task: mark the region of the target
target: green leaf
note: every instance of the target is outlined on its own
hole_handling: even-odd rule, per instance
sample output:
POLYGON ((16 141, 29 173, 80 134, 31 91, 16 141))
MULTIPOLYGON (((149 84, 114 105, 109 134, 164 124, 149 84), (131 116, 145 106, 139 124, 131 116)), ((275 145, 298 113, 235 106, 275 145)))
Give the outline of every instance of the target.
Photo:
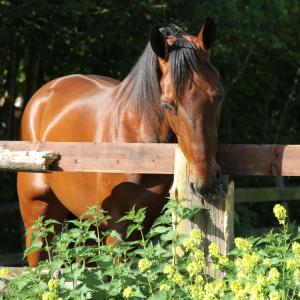
POLYGON ((91 262, 97 262, 98 266, 105 269, 111 266, 113 262, 113 257, 110 255, 103 255, 99 256, 96 256, 90 260, 88 261, 91 262))
POLYGON ((160 234, 164 233, 169 230, 170 230, 170 228, 165 226, 159 226, 152 228, 151 231, 152 232, 160 234))
POLYGON ((147 299, 149 300, 163 300, 168 299, 167 294, 167 293, 163 291, 158 291, 160 292, 157 292, 152 295, 147 299))
POLYGON ((165 234, 162 234, 161 236, 161 240, 164 241, 169 241, 173 240, 176 236, 176 232, 173 230, 171 230, 165 234))
POLYGON ((128 238, 134 231, 139 229, 140 227, 140 225, 138 224, 133 224, 129 225, 127 229, 126 238, 128 238))
POLYGON ((43 243, 41 241, 37 240, 38 241, 34 241, 25 251, 25 255, 29 255, 28 254, 38 250, 43 249, 43 243))

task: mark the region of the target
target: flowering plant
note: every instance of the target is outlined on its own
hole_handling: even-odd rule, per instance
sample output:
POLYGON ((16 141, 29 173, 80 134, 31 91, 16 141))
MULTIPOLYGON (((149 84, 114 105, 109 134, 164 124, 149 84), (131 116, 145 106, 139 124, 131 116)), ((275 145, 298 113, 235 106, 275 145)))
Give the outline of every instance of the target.
POLYGON ((224 279, 232 291, 226 294, 234 299, 268 299, 272 300, 287 299, 300 299, 300 247, 299 238, 300 240, 299 228, 297 234, 296 229, 286 223, 287 215, 286 209, 281 204, 275 204, 273 211, 281 227, 280 231, 276 233, 272 231, 267 234, 263 237, 249 239, 235 238, 235 248, 231 253, 232 260, 226 266, 226 275, 224 279))
MULTIPOLYGON (((224 277, 211 277, 207 274, 207 258, 202 247, 202 233, 197 229, 193 229, 187 237, 176 233, 176 226, 183 218, 189 218, 197 212, 198 208, 183 208, 178 199, 172 199, 166 206, 163 213, 145 236, 142 226, 145 216, 145 209, 132 210, 120 220, 130 222, 127 238, 135 231, 139 232, 141 237, 139 241, 121 241, 121 237, 115 232, 100 232, 101 222, 108 220, 105 213, 93 208, 80 219, 72 221, 73 228, 63 231, 54 237, 50 245, 42 242, 48 232, 52 232, 54 221, 40 219, 35 226, 40 229, 35 233, 31 246, 26 253, 42 248, 48 252, 48 260, 40 263, 36 269, 30 269, 21 277, 10 282, 0 299, 34 299, 51 300, 74 299, 147 299, 153 300, 166 299, 193 299, 197 300, 228 299, 268 299, 272 300, 283 299, 300 299, 300 254, 299 233, 293 234, 286 223, 286 210, 281 206, 275 205, 274 212, 282 229, 279 233, 271 232, 264 237, 247 239, 239 237, 235 239, 235 247, 228 256, 222 255, 216 244, 211 244, 208 250, 213 269, 224 277), (103 244, 107 237, 113 237, 117 242, 114 246, 103 244), (176 214, 177 224, 172 224, 171 219, 176 214), (95 267, 88 267, 91 262, 95 267)), ((0 274, 7 275, 6 269, 0 274)))

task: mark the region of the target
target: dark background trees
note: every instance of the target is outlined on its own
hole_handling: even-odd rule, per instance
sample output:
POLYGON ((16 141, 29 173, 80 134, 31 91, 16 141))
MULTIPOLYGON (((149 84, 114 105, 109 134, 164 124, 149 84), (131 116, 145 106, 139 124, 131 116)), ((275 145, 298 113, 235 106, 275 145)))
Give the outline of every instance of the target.
MULTIPOLYGON (((139 1, 135 0, 70 0, 66 1, 12 0, 0 0, 0 139, 17 139, 20 118, 24 106, 36 89, 46 82, 54 78, 73 73, 99 74, 121 79, 127 74, 142 51, 147 41, 149 31, 154 24, 162 25, 173 23, 196 35, 206 15, 213 16, 217 25, 218 39, 213 51, 212 60, 222 75, 226 92, 220 129, 220 143, 300 143, 300 125, 299 121, 300 105, 299 97, 300 61, 300 4, 298 0, 230 0, 226 1, 212 0, 208 1, 190 0, 166 0, 162 1, 150 0, 139 1)), ((258 224, 270 212, 268 206, 259 207, 252 205, 237 207, 238 221, 242 227, 247 228, 258 224)), ((281 179, 244 177, 234 178, 237 186, 260 186, 280 184, 298 185, 297 179, 281 179)), ((0 174, 0 203, 15 201, 14 174, 0 174)), ((6 221, 1 227, 8 226, 6 221)))

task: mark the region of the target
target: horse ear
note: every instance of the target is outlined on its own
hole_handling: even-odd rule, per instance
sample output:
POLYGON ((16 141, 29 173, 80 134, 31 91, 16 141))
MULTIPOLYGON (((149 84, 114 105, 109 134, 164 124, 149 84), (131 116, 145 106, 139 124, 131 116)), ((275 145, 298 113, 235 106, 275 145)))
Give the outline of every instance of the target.
POLYGON ((168 55, 168 46, 166 40, 166 39, 162 33, 160 31, 158 26, 154 26, 151 31, 150 36, 150 44, 152 49, 157 56, 163 59, 167 59, 168 55))
POLYGON ((205 46, 206 50, 209 50, 214 43, 216 38, 216 29, 215 24, 212 18, 210 17, 206 17, 204 24, 201 29, 198 35, 197 40, 205 46))

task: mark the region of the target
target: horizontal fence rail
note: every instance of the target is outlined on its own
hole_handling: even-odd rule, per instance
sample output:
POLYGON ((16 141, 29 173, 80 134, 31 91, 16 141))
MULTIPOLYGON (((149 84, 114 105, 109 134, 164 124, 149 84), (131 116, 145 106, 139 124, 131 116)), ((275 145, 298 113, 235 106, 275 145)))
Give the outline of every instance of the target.
POLYGON ((260 188, 236 188, 234 198, 235 203, 253 203, 270 202, 293 201, 300 201, 300 188, 294 187, 286 187, 282 188, 270 187, 262 187, 260 188))
MULTIPOLYGON (((0 147, 14 151, 51 151, 60 155, 60 160, 50 168, 54 171, 75 172, 97 172, 120 173, 174 174, 174 156, 176 144, 155 144, 133 143, 103 143, 81 142, 42 142, 42 143, 18 141, 0 141, 0 147)), ((218 145, 217 161, 221 166, 224 174, 233 175, 254 175, 277 176, 300 176, 300 145, 246 145, 236 144, 234 145, 218 145)))

